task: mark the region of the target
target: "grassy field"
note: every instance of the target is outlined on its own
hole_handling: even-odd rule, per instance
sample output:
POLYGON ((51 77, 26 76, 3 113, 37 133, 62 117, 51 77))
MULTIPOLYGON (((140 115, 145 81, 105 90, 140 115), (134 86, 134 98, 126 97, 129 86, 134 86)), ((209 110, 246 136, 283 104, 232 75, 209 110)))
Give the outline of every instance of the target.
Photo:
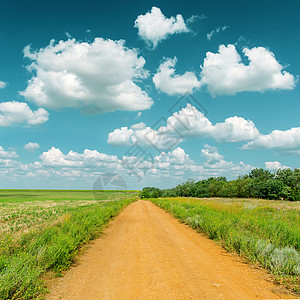
POLYGON ((43 294, 46 290, 40 276, 53 269, 58 276, 61 271, 67 269, 73 261, 80 246, 99 235, 103 227, 112 217, 116 215, 126 206, 137 199, 138 191, 71 191, 37 190, 0 190, 0 299, 31 299, 43 294))
POLYGON ((195 229, 206 234, 210 238, 221 242, 224 247, 229 251, 237 253, 248 260, 272 272, 276 277, 279 282, 282 282, 296 292, 300 293, 300 202, 275 201, 265 200, 212 198, 208 199, 182 198, 170 198, 160 199, 155 198, 150 200, 155 204, 169 212, 181 221, 195 229))
POLYGON ((65 201, 85 201, 104 200, 113 200, 123 198, 129 198, 133 195, 137 195, 140 191, 127 191, 111 190, 113 191, 105 190, 96 191, 84 190, 0 190, 0 203, 11 203, 15 202, 19 204, 19 203, 23 202, 46 201, 56 202, 65 201))

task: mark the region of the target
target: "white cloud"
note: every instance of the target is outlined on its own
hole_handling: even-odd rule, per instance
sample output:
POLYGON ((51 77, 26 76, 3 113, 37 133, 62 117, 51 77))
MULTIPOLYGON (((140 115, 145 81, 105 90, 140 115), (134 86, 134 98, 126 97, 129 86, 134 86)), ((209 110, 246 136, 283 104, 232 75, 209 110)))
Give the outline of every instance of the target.
POLYGON ((19 157, 17 153, 14 151, 5 151, 3 147, 1 145, 0 148, 0 158, 2 159, 6 159, 17 158, 19 157))
POLYGON ((205 85, 212 96, 224 94, 227 95, 233 95, 239 92, 248 91, 253 91, 262 92, 266 90, 287 89, 293 89, 295 85, 295 81, 293 75, 283 70, 283 66, 277 61, 274 54, 266 48, 260 47, 255 47, 251 49, 245 48, 243 49, 243 53, 249 61, 248 65, 244 64, 234 45, 229 44, 228 46, 220 45, 218 53, 207 52, 202 68, 201 77, 201 83, 205 85))
POLYGON ((93 150, 85 149, 83 153, 80 154, 71 150, 66 155, 58 148, 53 147, 46 152, 43 152, 40 156, 43 165, 47 166, 60 167, 89 167, 96 168, 100 166, 98 165, 105 164, 110 164, 118 161, 117 156, 113 155, 108 155, 103 153, 99 153, 97 150, 93 150))
POLYGON ((24 149, 29 151, 33 151, 40 148, 40 145, 38 143, 32 142, 30 142, 24 145, 24 149))
POLYGON ((114 155, 109 155, 93 150, 86 149, 83 153, 78 153, 71 150, 66 155, 58 148, 52 147, 51 149, 45 152, 40 155, 41 163, 36 162, 34 166, 30 166, 40 171, 44 167, 51 171, 51 167, 60 172, 74 170, 85 172, 99 172, 99 170, 112 170, 121 172, 130 171, 133 167, 138 172, 143 172, 146 170, 151 172, 151 169, 171 170, 172 169, 189 169, 188 165, 196 164, 189 157, 182 148, 177 148, 167 153, 162 152, 160 155, 153 157, 153 162, 133 156, 123 156, 121 159, 114 155))
POLYGON ((274 171, 274 170, 277 171, 279 169, 285 169, 290 168, 286 166, 281 164, 280 162, 276 161, 268 161, 270 162, 265 162, 265 168, 269 170, 274 171))
POLYGON ((67 107, 72 108, 78 108, 91 113, 104 112, 119 110, 136 111, 150 108, 153 102, 151 98, 136 83, 148 76, 148 72, 144 69, 145 59, 138 55, 137 50, 126 48, 124 40, 115 41, 101 38, 96 38, 92 43, 84 42, 80 42, 72 39, 56 42, 52 40, 48 46, 37 51, 32 51, 29 46, 25 47, 24 52, 24 56, 33 62, 26 68, 35 74, 29 81, 26 90, 20 93, 28 100, 32 101, 40 106, 52 109, 63 108, 67 107))
POLYGON ((129 127, 121 127, 120 129, 116 129, 108 134, 108 143, 115 146, 130 146, 132 143, 132 137, 134 133, 134 131, 133 130, 128 128, 129 127))
POLYGON ((213 36, 220 32, 224 31, 230 27, 228 26, 224 25, 226 26, 218 27, 210 32, 210 33, 207 34, 207 39, 210 40, 211 40, 213 36))
POLYGON ((136 119, 140 119, 142 115, 142 112, 138 112, 136 116, 136 119))
MULTIPOLYGON (((14 177, 24 170, 27 168, 22 164, 16 161, 16 160, 19 156, 15 151, 11 150, 5 150, 1 145, 0 148, 0 170, 1 180, 2 182, 8 179, 8 180, 12 181, 14 177)), ((5 186, 2 187, 5 188, 5 186)))
POLYGON ((113 173, 124 179, 128 187, 131 183, 133 188, 141 187, 152 182, 156 182, 156 184, 168 186, 179 183, 190 178, 201 179, 211 176, 228 176, 231 178, 249 172, 252 167, 241 162, 237 163, 226 161, 223 156, 219 154, 217 149, 206 144, 203 150, 198 151, 203 154, 204 163, 200 164, 193 161, 187 153, 182 148, 178 147, 171 151, 167 152, 163 152, 149 160, 147 157, 129 156, 118 157, 114 155, 110 155, 93 150, 86 149, 81 153, 76 152, 71 150, 65 154, 58 148, 53 147, 40 155, 40 160, 33 163, 25 164, 17 161, 17 153, 6 151, 0 146, 0 173, 3 178, 9 182, 16 179, 16 182, 26 182, 26 188, 31 187, 35 183, 43 183, 54 187, 63 183, 60 187, 69 186, 70 181, 76 182, 76 187, 80 186, 87 188, 91 188, 95 179, 100 175, 102 176, 113 173))
POLYGON ((0 126, 8 126, 15 125, 19 123, 24 123, 28 125, 39 125, 49 120, 49 113, 45 109, 41 108, 37 109, 36 111, 32 111, 29 106, 25 103, 21 102, 12 101, 10 102, 0 102, 0 126))
POLYGON ((233 142, 237 142, 255 139, 260 134, 254 123, 250 120, 245 120, 244 118, 235 116, 236 117, 232 117, 225 119, 224 123, 216 123, 213 128, 214 128, 211 134, 217 141, 233 142))
POLYGON ((223 160, 224 157, 218 153, 217 149, 218 148, 207 145, 205 145, 203 149, 201 151, 202 156, 205 158, 207 166, 208 165, 212 165, 218 162, 223 160))
POLYGON ((209 119, 200 111, 190 104, 187 104, 187 106, 174 114, 167 119, 165 127, 164 125, 155 130, 150 127, 148 127, 143 123, 139 123, 131 126, 130 128, 124 127, 115 130, 108 134, 108 143, 117 146, 129 146, 136 142, 144 146, 153 146, 162 151, 165 149, 170 149, 175 147, 182 142, 184 138, 199 137, 207 137, 216 139, 217 141, 232 142, 239 142, 252 140, 261 135, 253 122, 237 116, 226 119, 224 122, 213 125, 209 119))
POLYGON ((218 148, 207 145, 206 144, 202 150, 201 148, 201 154, 204 159, 204 164, 199 164, 193 161, 189 156, 183 149, 178 147, 172 151, 167 153, 163 152, 158 156, 155 157, 156 176, 162 176, 162 174, 168 174, 168 178, 175 176, 180 176, 186 173, 187 178, 202 179, 212 176, 227 176, 231 178, 247 173, 254 167, 241 162, 235 163, 231 161, 226 161, 222 155, 218 153, 218 148), (173 155, 175 151, 176 155, 173 155))
POLYGON ((139 15, 135 21, 134 27, 138 29, 138 33, 141 38, 145 40, 148 44, 155 48, 160 41, 166 39, 170 35, 177 33, 190 32, 186 25, 182 15, 178 14, 175 18, 173 17, 168 18, 164 16, 160 9, 156 7, 152 7, 151 11, 146 13, 145 15, 139 15))
POLYGON ((130 128, 126 127, 121 127, 121 129, 116 129, 108 134, 108 138, 107 142, 112 145, 117 146, 129 146, 137 143, 142 146, 149 147, 155 147, 161 151, 169 148, 168 145, 172 144, 174 148, 178 143, 178 138, 168 134, 165 134, 165 129, 161 127, 159 130, 155 130, 150 127, 148 127, 142 122, 130 126, 130 128))
POLYGON ((222 155, 219 154, 217 148, 209 145, 205 145, 203 149, 201 151, 202 155, 205 159, 204 167, 211 172, 217 176, 226 174, 231 173, 231 174, 236 176, 245 174, 249 172, 253 167, 242 162, 236 163, 238 164, 231 162, 227 162, 222 155))
POLYGON ((109 155, 93 150, 86 149, 83 153, 78 153, 71 150, 66 155, 59 149, 54 147, 40 155, 41 163, 37 162, 34 165, 28 166, 31 170, 33 176, 39 171, 40 176, 44 170, 48 170, 47 176, 55 175, 69 177, 73 177, 75 171, 78 176, 89 176, 100 171, 117 171, 125 177, 132 176, 139 176, 141 177, 150 175, 161 176, 167 175, 170 176, 179 176, 186 173, 191 177, 202 176, 217 176, 227 174, 234 175, 240 175, 250 171, 253 167, 240 162, 236 164, 232 162, 227 162, 222 155, 219 154, 217 148, 207 145, 200 151, 206 162, 201 165, 192 160, 186 152, 182 148, 178 147, 171 151, 167 152, 163 152, 153 158, 152 162, 142 157, 126 156, 119 158, 113 155, 109 155))
POLYGON ((164 62, 160 64, 156 74, 153 77, 153 81, 155 85, 156 89, 168 94, 169 95, 183 95, 187 93, 192 93, 194 88, 200 88, 200 83, 197 78, 193 72, 186 72, 182 75, 175 74, 175 66, 177 62, 177 58, 175 56, 173 59, 168 58, 164 62))
POLYGON ((296 127, 285 131, 277 130, 272 131, 270 134, 264 135, 260 135, 254 140, 249 142, 242 147, 242 149, 246 150, 269 149, 273 149, 282 152, 287 153, 291 153, 300 154, 300 127, 296 127))
POLYGON ((7 85, 7 83, 2 81, 0 81, 0 89, 5 88, 7 85))
POLYGON ((185 152, 182 148, 178 147, 175 149, 167 153, 163 152, 158 155, 154 157, 155 164, 155 168, 160 170, 165 169, 176 169, 189 168, 187 167, 195 164, 195 162, 194 161, 190 159, 189 155, 185 153, 185 152))
POLYGON ((196 22, 198 20, 202 20, 207 19, 207 15, 206 17, 203 13, 202 15, 193 15, 186 20, 186 22, 187 24, 196 22))

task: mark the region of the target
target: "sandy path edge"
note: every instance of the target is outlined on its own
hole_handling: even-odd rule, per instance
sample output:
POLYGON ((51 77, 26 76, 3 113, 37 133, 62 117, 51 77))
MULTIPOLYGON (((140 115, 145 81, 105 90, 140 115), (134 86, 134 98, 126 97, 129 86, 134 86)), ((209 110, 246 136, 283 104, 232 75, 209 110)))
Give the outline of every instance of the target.
POLYGON ((148 201, 140 200, 131 204, 113 220, 105 230, 105 235, 94 241, 86 251, 79 258, 79 263, 66 272, 64 277, 53 279, 47 282, 50 292, 46 299, 207 299, 265 299, 296 298, 291 295, 286 294, 283 289, 270 281, 267 272, 259 270, 244 262, 234 254, 227 253, 222 247, 178 221, 164 211, 148 201))

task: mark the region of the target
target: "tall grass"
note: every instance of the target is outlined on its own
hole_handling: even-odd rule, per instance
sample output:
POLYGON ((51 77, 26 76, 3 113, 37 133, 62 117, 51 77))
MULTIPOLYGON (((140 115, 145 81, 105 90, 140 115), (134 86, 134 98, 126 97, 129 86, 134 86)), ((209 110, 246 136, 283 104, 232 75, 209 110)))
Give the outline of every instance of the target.
MULTIPOLYGON (((183 199, 151 199, 152 202, 172 214, 181 221, 187 224, 193 228, 206 234, 209 238, 220 241, 227 250, 235 252, 269 270, 275 275, 288 276, 300 279, 300 216, 299 210, 283 209, 279 209, 263 206, 251 206, 229 203, 222 203, 211 201, 207 201, 183 199)), ((299 292, 299 287, 295 285, 294 289, 299 292)), ((300 284, 300 280, 296 281, 300 284)))
POLYGON ((51 224, 47 224, 44 228, 34 228, 24 233, 18 238, 11 234, 4 235, 0 243, 0 299, 30 299, 35 298, 46 291, 44 284, 40 278, 42 274, 49 270, 53 270, 59 274, 63 270, 67 269, 73 261, 78 250, 79 246, 94 238, 100 234, 103 227, 112 217, 116 215, 126 206, 135 200, 133 199, 122 199, 122 200, 106 202, 99 202, 93 205, 80 207, 66 214, 59 217, 56 221, 51 224))

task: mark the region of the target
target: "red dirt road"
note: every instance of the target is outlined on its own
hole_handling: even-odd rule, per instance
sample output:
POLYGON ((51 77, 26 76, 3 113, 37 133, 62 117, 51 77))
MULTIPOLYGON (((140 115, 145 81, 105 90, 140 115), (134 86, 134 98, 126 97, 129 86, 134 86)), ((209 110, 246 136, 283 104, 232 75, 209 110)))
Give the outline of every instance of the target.
POLYGON ((49 284, 50 293, 46 299, 140 299, 270 299, 293 298, 281 292, 280 288, 269 281, 266 272, 256 269, 244 263, 234 255, 230 254, 210 240, 179 222, 161 209, 149 202, 140 200, 130 205, 117 217, 110 224, 104 237, 96 240, 80 258, 79 264, 67 271, 64 277, 52 280, 49 284))

